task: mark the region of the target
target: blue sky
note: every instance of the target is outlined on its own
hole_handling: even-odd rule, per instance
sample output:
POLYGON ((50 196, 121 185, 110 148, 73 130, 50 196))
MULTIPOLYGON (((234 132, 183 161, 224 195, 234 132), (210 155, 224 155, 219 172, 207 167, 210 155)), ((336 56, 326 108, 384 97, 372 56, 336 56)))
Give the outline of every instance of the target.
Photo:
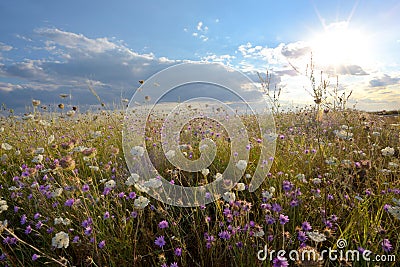
POLYGON ((264 72, 268 69, 273 76, 275 85, 282 88, 282 100, 286 103, 311 103, 313 98, 306 92, 308 84, 304 74, 312 50, 317 70, 323 70, 333 82, 338 74, 341 89, 353 90, 352 104, 363 110, 400 109, 400 10, 400 3, 396 1, 205 1, 59 1, 44 0, 36 1, 2 0, 0 4, 0 102, 20 111, 30 104, 32 99, 39 99, 44 104, 57 104, 60 100, 59 93, 71 93, 72 97, 69 101, 75 105, 95 105, 96 100, 87 88, 89 82, 105 101, 118 103, 123 98, 131 98, 138 85, 138 80, 146 79, 166 67, 185 61, 197 61, 220 62, 237 68, 256 80, 256 72, 264 72), (294 72, 290 64, 294 65, 300 72, 294 72))

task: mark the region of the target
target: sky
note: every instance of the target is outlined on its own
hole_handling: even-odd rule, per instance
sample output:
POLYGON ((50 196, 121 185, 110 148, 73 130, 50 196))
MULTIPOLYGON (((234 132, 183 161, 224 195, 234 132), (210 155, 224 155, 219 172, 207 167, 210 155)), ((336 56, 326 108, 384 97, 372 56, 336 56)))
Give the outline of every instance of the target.
POLYGON ((28 111, 33 99, 39 99, 45 105, 52 107, 63 101, 70 105, 96 108, 99 102, 89 89, 90 85, 107 105, 121 105, 121 99, 130 99, 140 85, 139 80, 145 80, 163 69, 184 62, 218 62, 234 68, 249 76, 255 82, 259 82, 257 73, 264 75, 267 71, 271 76, 271 88, 281 88, 281 101, 289 107, 313 103, 310 84, 308 77, 311 55, 317 77, 322 72, 332 88, 339 78, 339 94, 352 92, 349 105, 366 111, 400 109, 400 4, 397 0, 321 1, 300 0, 296 1, 214 1, 210 0, 196 1, 107 1, 1 0, 0 5, 0 103, 21 113, 28 111), (61 99, 59 94, 69 94, 69 98, 61 99))

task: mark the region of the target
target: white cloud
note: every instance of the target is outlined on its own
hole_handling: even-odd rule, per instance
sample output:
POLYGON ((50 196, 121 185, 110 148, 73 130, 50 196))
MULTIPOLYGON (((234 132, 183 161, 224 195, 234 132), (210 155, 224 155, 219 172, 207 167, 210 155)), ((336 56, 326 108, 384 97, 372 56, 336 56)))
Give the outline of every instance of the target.
POLYGON ((201 20, 199 23, 198 21, 197 27, 196 27, 198 31, 202 31, 203 22, 201 20))
POLYGON ((18 100, 19 106, 22 98, 17 99, 16 95, 28 94, 32 95, 35 90, 45 90, 50 93, 43 95, 43 101, 58 101, 58 94, 67 92, 71 90, 73 95, 80 94, 79 103, 84 104, 97 102, 88 91, 88 79, 100 95, 104 95, 105 101, 112 101, 121 96, 121 90, 132 92, 138 84, 138 80, 143 80, 163 69, 179 62, 165 57, 157 58, 153 53, 140 54, 130 49, 119 41, 111 40, 107 38, 90 38, 84 35, 52 28, 41 28, 36 31, 35 45, 45 53, 41 60, 27 59, 20 61, 7 61, 0 64, 0 77, 11 78, 17 80, 12 83, 0 83, 0 91, 4 93, 0 97, 6 104, 14 103, 18 100))
POLYGON ((400 82, 400 76, 398 77, 391 77, 390 75, 386 74, 384 74, 384 75, 380 77, 376 77, 368 82, 371 87, 383 87, 391 85, 399 84, 400 82))
POLYGON ((12 46, 5 44, 1 42, 0 43, 0 51, 10 51, 14 48, 12 46))
POLYGON ((209 37, 205 35, 208 31, 208 26, 205 26, 202 21, 199 21, 196 27, 197 31, 193 32, 192 35, 193 36, 197 38, 198 38, 204 42, 208 41, 209 37))

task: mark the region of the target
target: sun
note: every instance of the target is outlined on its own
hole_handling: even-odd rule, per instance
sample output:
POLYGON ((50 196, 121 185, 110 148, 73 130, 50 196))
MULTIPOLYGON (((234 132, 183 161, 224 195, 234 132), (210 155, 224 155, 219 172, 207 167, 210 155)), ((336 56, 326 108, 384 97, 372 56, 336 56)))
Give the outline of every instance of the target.
POLYGON ((368 50, 368 44, 367 35, 360 30, 350 28, 348 22, 337 22, 324 27, 324 32, 315 35, 310 42, 314 60, 319 64, 327 66, 355 65, 359 65, 366 61, 369 57, 368 50))

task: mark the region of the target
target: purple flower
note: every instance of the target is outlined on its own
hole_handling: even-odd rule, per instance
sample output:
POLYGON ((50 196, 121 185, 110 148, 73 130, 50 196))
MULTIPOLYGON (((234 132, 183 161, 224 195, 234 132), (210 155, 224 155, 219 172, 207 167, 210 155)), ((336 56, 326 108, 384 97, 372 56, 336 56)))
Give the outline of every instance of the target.
POLYGON ((35 226, 36 229, 40 229, 41 228, 43 224, 42 221, 38 221, 35 226))
POLYGON ((174 251, 174 254, 177 256, 181 256, 182 254, 182 249, 178 247, 178 249, 177 247, 174 251))
POLYGON ((110 218, 110 213, 107 211, 106 211, 103 216, 103 219, 107 219, 110 218))
POLYGON ((130 192, 129 195, 129 199, 133 199, 136 198, 136 193, 134 192, 130 192))
POLYGON ((333 225, 331 221, 330 220, 326 220, 325 223, 326 227, 330 229, 331 227, 332 229, 333 225))
POLYGON ((222 231, 217 235, 221 238, 220 239, 228 240, 231 236, 229 232, 227 231, 222 231))
POLYGON ((90 226, 86 227, 84 231, 85 235, 91 235, 92 233, 92 228, 93 227, 90 226))
POLYGON ((312 228, 309 222, 305 221, 304 223, 303 221, 301 228, 302 226, 303 231, 307 232, 312 230, 312 228))
POLYGON ((88 184, 84 184, 82 187, 82 191, 85 192, 89 191, 90 188, 88 184))
POLYGON ((171 263, 170 267, 178 267, 178 266, 177 262, 172 262, 174 263, 171 263))
POLYGON ((293 199, 290 203, 291 208, 292 207, 295 207, 299 205, 299 201, 297 199, 293 199))
POLYGON ((388 209, 391 208, 391 205, 387 204, 385 204, 383 208, 387 213, 388 211, 388 209))
POLYGON ((162 220, 164 221, 159 222, 158 227, 161 229, 168 228, 168 222, 166 220, 162 220))
POLYGON ((270 224, 270 225, 275 223, 275 219, 270 215, 268 213, 265 217, 267 225, 268 224, 270 224))
POLYGON ((285 267, 289 266, 289 264, 286 258, 285 257, 281 257, 280 256, 276 257, 273 261, 273 267, 285 267))
POLYGON ((20 225, 24 225, 26 223, 27 217, 24 213, 21 217, 20 223, 22 224, 20 225))
POLYGON ((382 244, 381 242, 382 248, 385 252, 390 252, 392 250, 392 246, 389 240, 387 239, 383 239, 382 244))
POLYGON ((278 204, 277 203, 273 203, 272 206, 272 211, 277 212, 278 213, 282 211, 282 207, 278 204))
POLYGON ((105 240, 101 240, 103 241, 99 242, 98 246, 101 250, 102 249, 105 247, 105 240))
POLYGON ((82 226, 85 228, 92 224, 93 222, 91 217, 87 217, 89 218, 87 219, 82 222, 82 226))
POLYGON ((155 244, 161 248, 166 244, 166 242, 164 238, 164 236, 160 236, 156 238, 155 243, 155 244))
POLYGON ((282 214, 280 214, 279 218, 280 224, 284 225, 285 224, 288 222, 289 222, 289 217, 282 214))
POLYGON ((41 216, 40 213, 36 213, 34 216, 34 218, 35 220, 39 218, 41 216))
POLYGON ((29 225, 28 225, 25 230, 25 234, 27 234, 27 235, 31 233, 32 229, 33 228, 29 225))
POLYGON ((64 205, 68 207, 72 207, 73 203, 74 205, 75 200, 73 198, 66 200, 66 201, 64 205))
POLYGON ((301 242, 305 242, 307 239, 307 235, 304 233, 306 232, 300 231, 298 233, 298 240, 301 242))
POLYGON ((72 242, 74 243, 78 243, 80 238, 78 237, 80 236, 76 236, 74 237, 72 242))
POLYGON ((289 191, 293 188, 293 184, 289 181, 285 180, 283 181, 283 185, 282 189, 285 191, 289 191))
POLYGON ((33 254, 32 257, 32 261, 36 261, 40 256, 36 255, 38 254, 33 254))

